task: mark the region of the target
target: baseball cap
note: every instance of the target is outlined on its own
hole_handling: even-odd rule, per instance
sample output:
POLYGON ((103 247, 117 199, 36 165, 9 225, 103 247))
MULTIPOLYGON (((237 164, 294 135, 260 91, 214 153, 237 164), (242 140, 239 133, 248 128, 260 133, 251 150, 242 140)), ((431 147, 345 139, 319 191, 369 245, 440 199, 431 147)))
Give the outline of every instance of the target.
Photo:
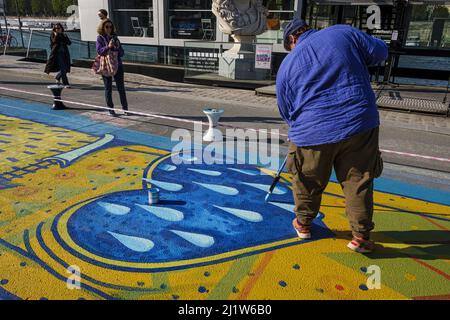
POLYGON ((289 42, 289 36, 302 27, 308 24, 302 19, 298 18, 294 18, 291 22, 288 23, 284 29, 284 33, 283 37, 284 41, 284 45, 286 48, 289 42))

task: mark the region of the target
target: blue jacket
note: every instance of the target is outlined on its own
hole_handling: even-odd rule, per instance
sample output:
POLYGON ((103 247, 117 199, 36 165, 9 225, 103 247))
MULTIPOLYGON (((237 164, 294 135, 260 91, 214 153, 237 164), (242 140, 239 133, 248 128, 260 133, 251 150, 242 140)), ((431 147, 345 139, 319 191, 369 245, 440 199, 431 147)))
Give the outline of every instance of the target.
POLYGON ((338 142, 355 135, 364 132, 379 126, 380 122, 376 102, 376 98, 371 86, 368 65, 375 65, 387 59, 388 49, 384 42, 350 26, 344 25, 336 25, 319 31, 311 29, 299 37, 296 47, 285 58, 279 70, 277 77, 277 93, 278 105, 282 118, 289 124, 289 139, 299 147, 313 146, 338 142))

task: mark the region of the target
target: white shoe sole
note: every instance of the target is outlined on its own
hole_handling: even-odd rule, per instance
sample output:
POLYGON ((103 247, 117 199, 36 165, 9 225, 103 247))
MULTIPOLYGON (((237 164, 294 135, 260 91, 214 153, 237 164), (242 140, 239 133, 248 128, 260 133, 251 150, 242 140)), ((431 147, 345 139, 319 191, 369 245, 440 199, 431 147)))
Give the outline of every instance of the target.
POLYGON ((298 230, 294 228, 299 238, 303 240, 311 239, 311 233, 302 233, 298 231, 298 230))
POLYGON ((350 242, 347 246, 349 249, 355 252, 360 253, 371 253, 374 251, 365 249, 355 246, 350 242))

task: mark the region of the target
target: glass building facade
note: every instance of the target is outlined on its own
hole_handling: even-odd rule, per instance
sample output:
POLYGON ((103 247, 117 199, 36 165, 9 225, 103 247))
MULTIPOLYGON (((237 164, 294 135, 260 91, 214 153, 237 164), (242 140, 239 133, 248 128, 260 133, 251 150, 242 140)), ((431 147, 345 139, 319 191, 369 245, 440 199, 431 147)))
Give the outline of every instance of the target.
MULTIPOLYGON (((374 0, 264 0, 263 4, 269 9, 267 32, 257 36, 257 42, 263 44, 272 44, 274 53, 280 62, 286 53, 282 45, 283 30, 287 23, 297 16, 306 20, 313 28, 320 29, 336 24, 349 24, 383 39, 388 43, 400 32, 399 46, 406 49, 425 50, 436 52, 447 52, 450 48, 450 1, 438 0, 434 1, 374 0), (380 11, 380 25, 374 29, 368 28, 367 22, 371 14, 367 9, 376 3, 380 11), (408 3, 402 7, 398 3, 408 3)), ((135 60, 142 62, 183 65, 184 61, 184 46, 186 41, 199 41, 224 43, 232 41, 229 36, 220 32, 216 19, 211 10, 212 0, 79 0, 82 34, 83 40, 94 41, 96 36, 93 22, 97 23, 96 10, 103 7, 109 11, 123 43, 129 45, 135 53, 135 60)))

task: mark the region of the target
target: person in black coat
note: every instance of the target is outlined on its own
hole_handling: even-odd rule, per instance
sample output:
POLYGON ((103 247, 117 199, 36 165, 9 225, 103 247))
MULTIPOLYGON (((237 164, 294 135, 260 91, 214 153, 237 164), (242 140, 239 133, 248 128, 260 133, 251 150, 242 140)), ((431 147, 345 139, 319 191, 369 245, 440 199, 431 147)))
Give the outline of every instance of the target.
POLYGON ((54 25, 50 39, 51 43, 51 52, 45 69, 45 73, 57 72, 55 78, 60 85, 62 79, 62 84, 67 88, 71 88, 66 74, 71 72, 71 62, 70 53, 68 48, 71 44, 71 41, 68 36, 64 32, 64 27, 59 23, 54 25))

